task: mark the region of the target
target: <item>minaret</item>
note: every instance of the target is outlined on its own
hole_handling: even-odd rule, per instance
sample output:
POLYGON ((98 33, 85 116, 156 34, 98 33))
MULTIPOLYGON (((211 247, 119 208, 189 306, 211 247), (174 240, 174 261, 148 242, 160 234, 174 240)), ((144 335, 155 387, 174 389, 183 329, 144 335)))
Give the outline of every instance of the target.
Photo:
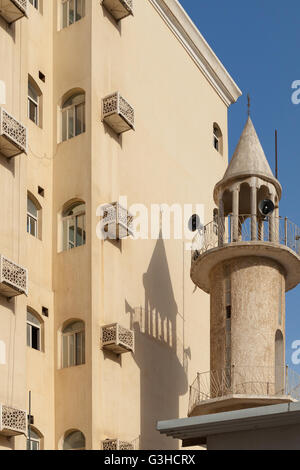
POLYGON ((249 116, 232 159, 222 180, 215 186, 214 199, 218 209, 218 216, 197 235, 195 250, 192 255, 191 277, 194 283, 211 296, 210 333, 210 372, 200 373, 191 387, 189 416, 293 401, 300 389, 300 377, 293 376, 294 382, 289 381, 291 373, 285 366, 285 292, 295 287, 300 281, 300 229, 286 219, 279 216, 279 205, 282 189, 280 183, 273 175, 251 120, 249 116))

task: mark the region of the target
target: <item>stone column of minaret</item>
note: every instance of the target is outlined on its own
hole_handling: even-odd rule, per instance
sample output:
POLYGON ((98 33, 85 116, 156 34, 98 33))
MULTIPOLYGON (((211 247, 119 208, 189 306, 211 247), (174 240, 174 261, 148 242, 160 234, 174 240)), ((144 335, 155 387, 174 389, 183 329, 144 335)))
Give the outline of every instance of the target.
POLYGON ((211 295, 210 355, 210 372, 199 373, 190 390, 189 416, 288 402, 300 399, 300 377, 285 367, 285 292, 295 287, 300 281, 300 229, 288 220, 279 216, 279 203, 282 191, 280 183, 273 175, 251 120, 249 116, 233 157, 223 178, 215 187, 214 200, 219 209, 218 222, 214 221, 206 226, 194 243, 195 249, 192 254, 191 279, 201 289, 211 295), (266 199, 272 200, 276 209, 267 217, 260 214, 259 203, 266 199))

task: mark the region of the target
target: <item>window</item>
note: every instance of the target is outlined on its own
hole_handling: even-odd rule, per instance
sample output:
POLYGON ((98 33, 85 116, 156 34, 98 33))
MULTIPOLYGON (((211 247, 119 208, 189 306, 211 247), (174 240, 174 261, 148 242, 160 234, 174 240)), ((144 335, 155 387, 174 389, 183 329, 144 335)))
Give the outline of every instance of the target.
POLYGON ((42 93, 40 89, 34 80, 29 74, 28 79, 28 118, 39 127, 42 127, 42 93))
POLYGON ((39 104, 38 100, 39 100, 37 92, 30 82, 28 84, 28 115, 29 119, 37 125, 38 125, 38 110, 39 104))
POLYGON ((85 329, 84 322, 80 321, 75 321, 77 322, 73 322, 63 329, 62 334, 62 368, 66 368, 80 365, 85 364, 85 329))
POLYGON ((63 0, 62 3, 62 28, 68 27, 69 26, 77 21, 78 21, 85 16, 85 0, 63 0))
POLYGON ((29 1, 34 7, 35 8, 38 10, 39 6, 39 0, 29 0, 29 1))
POLYGON ((41 445, 40 443, 41 439, 38 433, 31 427, 30 428, 30 436, 28 432, 27 446, 27 450, 32 450, 37 451, 41 449, 41 445))
POLYGON ((33 236, 37 238, 38 236, 38 214, 39 210, 35 202, 33 202, 33 201, 29 195, 27 197, 27 232, 33 236))
POLYGON ((215 123, 213 126, 213 145, 216 150, 221 154, 223 154, 223 140, 222 133, 218 125, 215 123))
POLYGON ((27 311, 27 346, 28 346, 38 351, 41 351, 41 324, 37 317, 32 313, 29 311, 27 311))
POLYGON ((77 203, 63 213, 63 250, 69 250, 80 246, 85 245, 86 241, 85 220, 85 203, 77 203))
POLYGON ((61 140, 65 141, 70 139, 85 132, 85 93, 80 93, 71 97, 64 102, 62 108, 62 127, 61 134, 62 132, 61 140))
POLYGON ((83 433, 77 430, 66 433, 63 444, 63 450, 85 450, 86 443, 85 442, 85 437, 83 433))

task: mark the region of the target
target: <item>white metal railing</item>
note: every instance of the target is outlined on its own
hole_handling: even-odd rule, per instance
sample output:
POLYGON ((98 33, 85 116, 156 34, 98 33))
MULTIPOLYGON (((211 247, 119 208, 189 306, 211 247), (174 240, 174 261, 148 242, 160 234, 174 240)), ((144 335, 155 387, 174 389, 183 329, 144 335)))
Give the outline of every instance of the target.
POLYGON ((218 247, 228 244, 240 242, 249 242, 254 241, 269 242, 286 246, 295 252, 300 256, 300 228, 295 224, 286 218, 272 216, 262 219, 255 217, 254 221, 252 215, 239 215, 237 223, 238 229, 236 235, 234 232, 235 217, 230 215, 224 219, 224 223, 219 221, 215 221, 211 222, 198 231, 192 243, 192 261, 195 261, 199 256, 212 249, 218 247))
POLYGON ((28 270, 11 261, 7 258, 0 254, 0 283, 3 283, 9 287, 21 293, 28 295, 28 270))
POLYGON ((237 366, 232 367, 198 374, 194 382, 190 387, 189 404, 189 414, 198 406, 207 401, 235 394, 240 395, 247 395, 269 397, 278 397, 287 396, 295 400, 300 400, 300 375, 286 366, 275 367, 253 366, 247 366, 243 367, 237 366))
POLYGON ((17 146, 20 151, 27 153, 27 130, 25 126, 24 126, 11 115, 2 107, 0 107, 0 136, 4 136, 17 146))

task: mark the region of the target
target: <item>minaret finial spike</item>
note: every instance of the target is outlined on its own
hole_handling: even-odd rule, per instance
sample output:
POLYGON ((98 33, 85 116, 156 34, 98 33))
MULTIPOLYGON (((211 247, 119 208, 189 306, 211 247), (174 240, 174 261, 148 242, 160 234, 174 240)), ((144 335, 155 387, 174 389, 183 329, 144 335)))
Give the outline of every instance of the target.
POLYGON ((248 101, 248 117, 250 117, 251 103, 250 94, 247 95, 248 101))

